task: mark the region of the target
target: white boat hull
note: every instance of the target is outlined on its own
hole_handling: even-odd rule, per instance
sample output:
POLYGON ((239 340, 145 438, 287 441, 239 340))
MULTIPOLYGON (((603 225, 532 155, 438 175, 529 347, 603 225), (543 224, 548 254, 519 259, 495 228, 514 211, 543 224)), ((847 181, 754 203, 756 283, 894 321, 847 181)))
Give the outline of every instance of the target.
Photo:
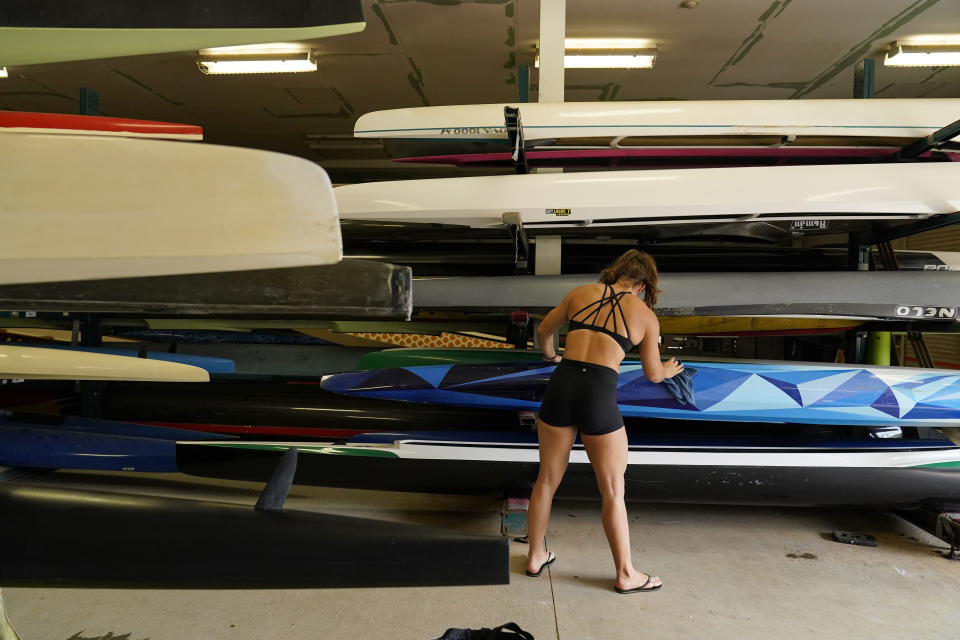
POLYGON ((328 177, 320 167, 304 159, 266 151, 202 144, 145 139, 6 133, 0 146, 0 220, 3 224, 5 249, 0 259, 0 284, 198 273, 333 264, 342 258, 342 248, 337 210, 328 177))
POLYGON ((920 138, 960 118, 960 99, 874 99, 671 101, 620 102, 524 103, 422 107, 371 112, 357 119, 354 136, 367 138, 478 141, 506 141, 503 110, 505 106, 519 107, 526 141, 574 138, 617 137, 697 138, 723 136, 757 136, 847 138, 869 144, 869 138, 920 138))
POLYGON ((11 379, 103 380, 117 380, 171 382, 209 382, 209 373, 204 369, 191 365, 127 356, 20 346, 0 345, 0 378, 11 379))
POLYGON ((477 228, 502 226, 504 212, 518 212, 524 224, 532 229, 586 226, 779 221, 919 218, 956 212, 960 207, 960 165, 952 163, 877 164, 832 166, 754 167, 532 174, 380 182, 341 186, 334 190, 342 220, 456 224, 477 228))

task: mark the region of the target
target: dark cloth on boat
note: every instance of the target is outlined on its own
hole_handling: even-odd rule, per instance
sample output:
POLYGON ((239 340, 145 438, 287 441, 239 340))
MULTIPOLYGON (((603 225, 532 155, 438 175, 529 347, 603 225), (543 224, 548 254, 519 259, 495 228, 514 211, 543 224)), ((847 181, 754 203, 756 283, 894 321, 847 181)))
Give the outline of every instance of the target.
MULTIPOLYGON (((681 371, 670 378, 664 379, 662 382, 666 389, 680 405, 695 404, 693 377, 696 373, 696 369, 690 369, 686 368, 681 371)), ((679 360, 676 361, 680 364, 679 360)))

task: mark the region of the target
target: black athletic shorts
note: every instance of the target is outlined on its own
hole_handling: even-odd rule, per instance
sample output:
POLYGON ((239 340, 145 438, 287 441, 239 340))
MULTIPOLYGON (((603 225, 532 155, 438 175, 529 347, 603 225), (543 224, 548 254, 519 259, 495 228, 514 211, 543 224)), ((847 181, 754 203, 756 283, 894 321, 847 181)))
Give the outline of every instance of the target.
POLYGON ((618 372, 605 366, 573 360, 563 359, 552 374, 545 391, 539 414, 540 419, 548 425, 557 427, 576 426, 582 433, 590 435, 601 435, 613 432, 623 426, 623 419, 617 406, 617 388, 618 372))

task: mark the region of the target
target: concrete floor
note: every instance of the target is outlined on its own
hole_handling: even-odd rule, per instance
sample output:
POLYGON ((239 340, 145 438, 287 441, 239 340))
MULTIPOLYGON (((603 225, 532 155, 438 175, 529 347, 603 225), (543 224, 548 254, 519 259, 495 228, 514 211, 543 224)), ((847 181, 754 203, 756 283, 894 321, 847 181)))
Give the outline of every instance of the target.
MULTIPOLYGON (((600 523, 599 502, 557 502, 547 539, 558 560, 539 580, 523 576, 526 544, 511 544, 511 584, 503 586, 340 590, 236 590, 226 591, 3 588, 8 618, 24 640, 162 639, 361 638, 428 640, 440 636, 447 627, 490 627, 513 620, 540 640, 599 638, 768 638, 772 637, 863 638, 960 638, 960 609, 956 606, 960 575, 960 563, 943 559, 944 544, 895 516, 883 513, 836 510, 628 504, 636 566, 661 576, 666 584, 660 592, 629 595, 614 594, 612 564, 600 523), (829 534, 834 529, 865 531, 878 537, 880 548, 855 547, 834 542, 829 534)), ((500 525, 499 500, 294 487, 286 506, 498 534, 500 525)), ((261 486, 250 483, 209 481, 177 475, 59 474, 27 480, 33 484, 67 484, 149 494, 191 496, 253 505, 261 486)))

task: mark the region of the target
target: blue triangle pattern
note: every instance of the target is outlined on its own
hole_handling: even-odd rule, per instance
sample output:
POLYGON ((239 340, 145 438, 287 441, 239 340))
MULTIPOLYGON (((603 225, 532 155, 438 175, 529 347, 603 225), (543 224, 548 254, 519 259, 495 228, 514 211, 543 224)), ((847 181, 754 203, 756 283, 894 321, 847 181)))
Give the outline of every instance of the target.
POLYGON ((448 372, 452 365, 439 365, 441 366, 419 367, 414 370, 408 368, 406 369, 431 383, 435 388, 439 388, 441 382, 448 372))
POLYGON ((802 406, 802 397, 796 382, 783 380, 778 377, 773 377, 766 375, 759 375, 759 377, 774 385, 796 402, 798 406, 802 406))
POLYGON ((942 407, 934 405, 918 403, 908 412, 904 415, 902 419, 907 420, 927 420, 946 419, 955 420, 957 411, 955 408, 946 407, 942 407))
POLYGON ((628 384, 641 379, 645 379, 645 375, 641 367, 627 371, 621 370, 618 377, 618 389, 628 384))
POLYGON ((695 390, 695 400, 698 409, 702 411, 706 410, 725 399, 752 376, 748 373, 737 375, 715 376, 715 371, 711 371, 711 384, 701 386, 699 379, 694 378, 695 390))
POLYGON ((768 372, 762 371, 757 371, 757 374, 764 378, 780 380, 786 383, 790 383, 796 386, 803 383, 812 381, 843 373, 851 369, 819 369, 812 371, 772 371, 768 372))
POLYGON ((753 375, 752 372, 744 370, 728 370, 712 367, 700 367, 697 375, 694 379, 697 392, 705 391, 732 381, 743 381, 753 375))
POLYGON ((831 403, 818 404, 817 406, 822 407, 826 406, 835 407, 866 407, 870 406, 882 396, 889 391, 889 386, 883 389, 858 393, 851 393, 837 398, 831 403))
POLYGON ((868 371, 863 370, 844 382, 838 387, 810 405, 814 407, 835 406, 854 406, 853 400, 859 398, 859 404, 870 403, 889 389, 885 383, 868 371))
POLYGON ((900 407, 897 399, 892 389, 888 389, 880 395, 870 406, 875 409, 883 412, 895 418, 899 418, 900 407))
POLYGON ((930 380, 916 380, 912 381, 907 381, 895 384, 895 388, 903 390, 909 390, 927 384, 930 380))
POLYGON ((444 386, 444 390, 454 393, 474 394, 535 402, 540 402, 550 377, 550 372, 544 368, 503 376, 493 377, 455 385, 444 386))

